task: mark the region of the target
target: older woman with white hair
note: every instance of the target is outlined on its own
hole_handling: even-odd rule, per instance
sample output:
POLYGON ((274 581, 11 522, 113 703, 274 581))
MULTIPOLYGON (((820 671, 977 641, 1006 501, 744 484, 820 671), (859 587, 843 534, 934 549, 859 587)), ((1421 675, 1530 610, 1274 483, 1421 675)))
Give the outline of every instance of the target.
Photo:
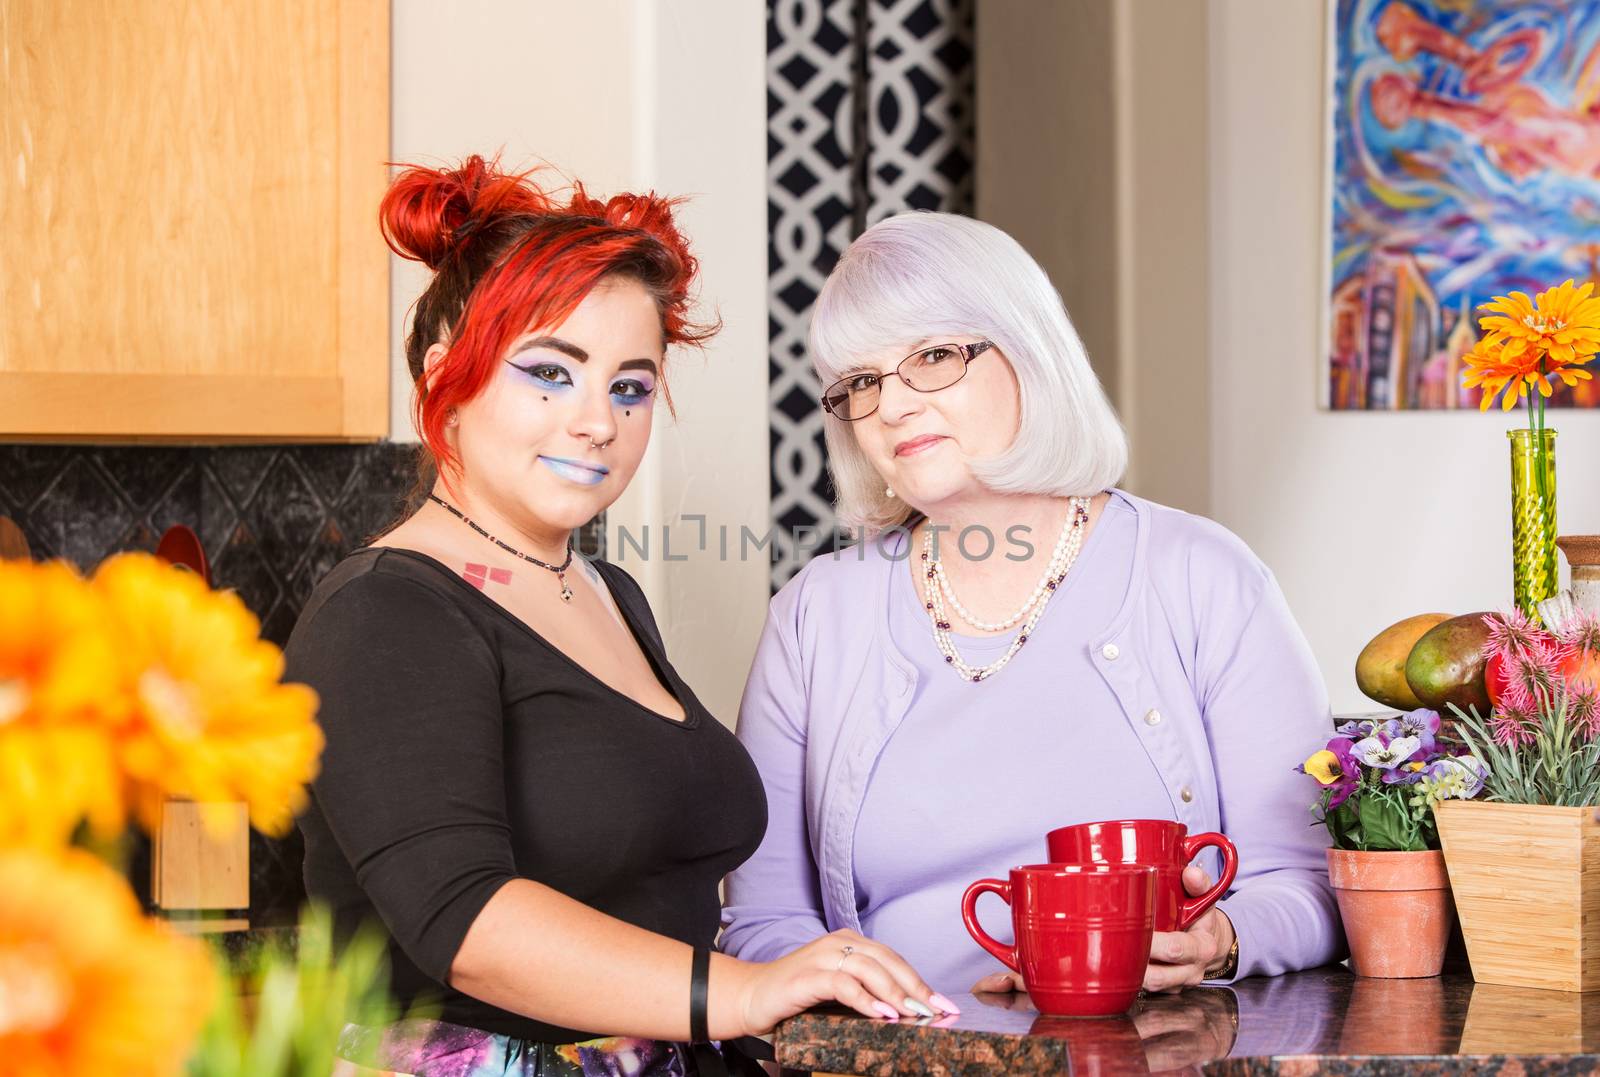
MULTIPOLYGON (((1018 981, 968 938, 958 911, 969 882, 1044 859, 1045 833, 1068 823, 1137 818, 1177 820, 1195 832, 1224 830, 1239 850, 1234 889, 1187 931, 1156 934, 1144 985, 1151 991, 1316 966, 1341 956, 1342 934, 1297 763, 1331 728, 1325 686, 1272 574, 1239 539, 1215 523, 1115 489, 1126 467, 1127 441, 1053 286, 1023 247, 997 228, 959 216, 912 212, 870 227, 844 254, 817 300, 811 333, 841 520, 864 534, 858 546, 816 558, 774 597, 741 708, 738 734, 763 775, 771 820, 760 850, 729 877, 722 947, 743 959, 770 960, 834 929, 849 928, 893 947, 943 990, 1000 990, 1018 981)), ((1011 938, 997 902, 985 925, 996 938, 1011 938)), ((1198 864, 1183 879, 1194 895, 1211 884, 1198 864)))

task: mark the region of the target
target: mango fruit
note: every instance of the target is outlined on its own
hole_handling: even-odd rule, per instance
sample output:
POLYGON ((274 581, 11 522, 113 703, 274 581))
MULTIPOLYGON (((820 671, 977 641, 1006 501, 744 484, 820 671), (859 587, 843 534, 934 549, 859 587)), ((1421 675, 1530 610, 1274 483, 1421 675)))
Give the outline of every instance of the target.
POLYGON ((1363 694, 1385 706, 1408 711, 1423 706, 1407 683, 1405 671, 1407 659, 1416 643, 1426 632, 1442 622, 1449 620, 1451 615, 1442 613, 1430 613, 1407 618, 1383 630, 1364 647, 1357 658, 1355 671, 1358 687, 1363 694))
POLYGON ((1447 715, 1446 704, 1453 704, 1464 711, 1476 706, 1479 715, 1488 716, 1490 702, 1485 680, 1485 659, 1482 653, 1488 634, 1484 611, 1450 618, 1429 629, 1416 643, 1406 661, 1405 676, 1407 683, 1421 704, 1447 715))

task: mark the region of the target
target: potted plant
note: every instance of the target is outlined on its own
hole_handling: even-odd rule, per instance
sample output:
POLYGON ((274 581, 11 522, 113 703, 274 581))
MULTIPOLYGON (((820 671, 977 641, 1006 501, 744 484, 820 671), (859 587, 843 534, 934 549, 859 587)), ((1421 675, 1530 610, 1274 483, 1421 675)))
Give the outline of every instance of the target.
POLYGON ((1600 771, 1600 622, 1586 612, 1569 609, 1542 627, 1519 611, 1488 617, 1485 675, 1491 705, 1488 717, 1454 708, 1460 733, 1489 767, 1482 802, 1438 804, 1434 812, 1475 979, 1493 984, 1575 991, 1600 990, 1600 771))
POLYGON ((1351 952, 1351 969, 1358 975, 1372 977, 1427 977, 1440 973, 1454 918, 1448 882, 1430 807, 1437 799, 1473 797, 1482 788, 1483 764, 1470 754, 1453 754, 1439 738, 1440 716, 1434 710, 1418 709, 1387 719, 1343 723, 1334 738, 1297 768, 1323 786, 1313 810, 1333 841, 1327 852, 1329 871, 1351 952))

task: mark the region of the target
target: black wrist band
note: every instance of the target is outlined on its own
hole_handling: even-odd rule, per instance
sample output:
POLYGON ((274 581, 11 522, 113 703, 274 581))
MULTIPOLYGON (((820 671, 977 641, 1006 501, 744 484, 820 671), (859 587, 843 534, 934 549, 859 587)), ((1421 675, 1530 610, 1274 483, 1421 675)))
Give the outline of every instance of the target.
POLYGON ((695 947, 693 951, 690 993, 690 1040, 696 1043, 709 1042, 707 1010, 708 998, 710 951, 705 947, 695 947))

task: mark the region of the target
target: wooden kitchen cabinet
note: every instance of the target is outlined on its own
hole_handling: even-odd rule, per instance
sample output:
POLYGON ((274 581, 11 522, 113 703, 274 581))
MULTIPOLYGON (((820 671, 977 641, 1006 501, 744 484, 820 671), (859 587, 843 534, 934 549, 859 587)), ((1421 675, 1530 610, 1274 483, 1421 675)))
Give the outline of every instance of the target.
POLYGON ((384 0, 2 0, 0 9, 0 305, 0 439, 378 439, 388 434, 388 256, 376 225, 389 147, 389 4, 384 0))

